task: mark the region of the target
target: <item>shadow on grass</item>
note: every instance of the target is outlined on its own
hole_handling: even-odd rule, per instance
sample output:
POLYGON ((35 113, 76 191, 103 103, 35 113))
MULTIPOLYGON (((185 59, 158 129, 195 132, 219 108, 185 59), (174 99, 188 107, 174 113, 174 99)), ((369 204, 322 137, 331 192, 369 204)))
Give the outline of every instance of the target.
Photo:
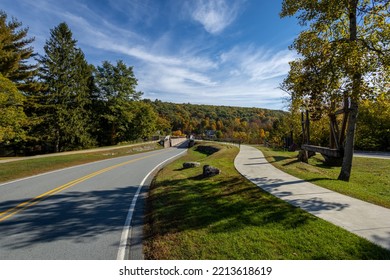
MULTIPOLYGON (((160 209, 159 222, 167 232, 203 228, 210 226, 222 221, 230 221, 222 227, 223 231, 235 231, 248 226, 264 226, 268 223, 279 223, 288 228, 297 227, 306 223, 311 217, 297 208, 276 199, 255 187, 242 188, 242 179, 220 180, 216 182, 211 182, 200 174, 187 179, 185 184, 180 180, 167 180, 159 183, 159 187, 171 187, 166 191, 153 192, 149 198, 154 209, 160 209)), ((319 210, 341 210, 349 205, 341 205, 317 200, 302 202, 296 200, 295 206, 319 210)), ((275 192, 275 188, 288 184, 294 184, 304 182, 301 180, 287 183, 280 180, 271 180, 264 178, 258 178, 252 181, 268 185, 264 191, 275 192)), ((281 192, 275 195, 280 197, 292 195, 291 193, 281 192)), ((212 226, 212 231, 218 231, 218 227, 212 226)))
MULTIPOLYGON (((242 178, 220 178, 214 182, 196 176, 186 180, 184 184, 182 180, 169 180, 159 183, 149 197, 149 202, 153 209, 153 216, 149 211, 148 215, 152 230, 147 240, 151 240, 155 236, 169 236, 199 230, 204 234, 205 230, 209 234, 221 234, 225 236, 241 234, 247 230, 262 229, 269 230, 273 228, 283 231, 291 231, 292 233, 302 227, 311 228, 305 226, 316 222, 317 218, 299 208, 309 208, 314 211, 321 210, 336 210, 340 211, 349 206, 326 202, 320 199, 304 200, 295 199, 296 208, 280 200, 253 186, 245 185, 242 178), (169 190, 161 186, 169 186, 169 190)), ((354 250, 358 250, 354 258, 369 259, 390 259, 390 253, 364 240, 354 240, 354 250)), ((313 258, 328 259, 330 255, 316 255, 313 251, 313 258)), ((274 184, 280 184, 280 182, 273 181, 274 184)), ((346 233, 338 232, 339 236, 346 233)))
POLYGON ((153 194, 149 197, 154 209, 158 209, 155 213, 160 224, 165 226, 159 228, 164 231, 158 234, 204 228, 211 226, 210 230, 214 232, 225 231, 236 231, 242 228, 250 225, 259 226, 268 223, 280 222, 297 211, 289 205, 281 203, 274 207, 270 207, 269 203, 259 203, 258 199, 262 200, 261 195, 259 198, 259 190, 253 187, 243 188, 237 188, 243 181, 235 179, 225 180, 215 183, 211 183, 200 175, 188 179, 186 184, 177 180, 170 181, 166 183, 159 184, 159 186, 170 185, 170 191, 164 191, 153 194), (253 216, 259 216, 255 213, 263 213, 260 220, 253 216), (224 226, 215 226, 221 222, 224 226), (176 187, 179 183, 180 187, 176 187), (227 223, 222 221, 230 221, 227 223))
POLYGON ((287 163, 284 163, 283 166, 287 166, 295 164, 301 162, 297 159, 294 160, 287 163))
POLYGON ((194 150, 197 152, 201 153, 207 156, 209 156, 219 151, 220 151, 220 149, 216 147, 207 145, 196 145, 194 150))
MULTIPOLYGON (((307 251, 308 258, 323 259, 336 258, 342 256, 349 258, 367 259, 390 258, 390 252, 381 249, 365 240, 347 236, 345 231, 327 224, 299 208, 285 202, 251 184, 244 178, 235 174, 234 169, 230 170, 225 167, 223 173, 211 178, 205 178, 196 172, 182 170, 180 174, 174 174, 179 170, 168 170, 154 183, 148 199, 147 225, 147 258, 188 258, 193 259, 226 256, 234 249, 245 248, 239 258, 252 258, 257 255, 252 254, 265 242, 270 250, 278 250, 279 243, 285 242, 286 249, 293 252, 302 248, 307 251), (345 253, 344 248, 333 254, 335 242, 343 243, 347 247, 351 244, 351 253, 345 253), (228 247, 223 247, 230 238, 235 245, 228 247), (241 239, 243 243, 238 243, 237 239, 241 239), (317 235, 322 237, 325 241, 323 242, 317 235), (322 252, 322 246, 327 247, 322 252), (203 253, 210 250, 209 254, 203 253)), ((309 200, 306 206, 316 209, 325 209, 342 210, 349 205, 338 205, 319 200, 309 200)), ((265 184, 274 191, 287 183, 283 180, 260 177, 254 179, 265 184)), ((281 254, 272 255, 277 258, 287 258, 291 255, 281 254)), ((280 189, 280 194, 285 196, 292 195, 287 191, 280 189)), ((277 160, 292 159, 288 157, 278 157, 277 160)), ((221 156, 215 162, 227 159, 221 156)), ((328 178, 316 178, 311 181, 322 180, 328 178)), ((287 184, 302 183, 298 180, 287 184)), ((254 161, 262 157, 252 157, 254 161)))
POLYGON ((313 166, 323 169, 332 170, 330 169, 341 168, 337 166, 333 166, 326 163, 325 161, 317 160, 316 162, 312 163, 313 166))

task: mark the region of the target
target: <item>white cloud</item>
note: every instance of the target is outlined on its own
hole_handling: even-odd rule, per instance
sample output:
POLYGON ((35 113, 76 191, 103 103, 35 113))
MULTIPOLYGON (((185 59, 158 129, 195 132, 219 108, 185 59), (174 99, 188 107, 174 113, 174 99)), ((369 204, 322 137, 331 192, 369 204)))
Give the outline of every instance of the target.
POLYGON ((277 109, 283 108, 282 100, 285 93, 276 88, 288 72, 289 68, 288 62, 295 58, 295 53, 288 51, 281 51, 277 52, 254 46, 237 46, 221 54, 219 58, 212 59, 206 56, 199 56, 190 54, 170 55, 155 53, 156 48, 148 49, 146 45, 134 47, 123 45, 113 45, 109 40, 104 43, 97 45, 102 48, 124 54, 140 61, 140 67, 135 67, 136 75, 139 81, 139 89, 145 93, 145 98, 158 99, 175 102, 188 102, 202 104, 250 106, 256 106, 277 109))
POLYGON ((267 50, 260 47, 248 46, 249 47, 237 46, 229 51, 222 53, 220 57, 220 61, 224 66, 234 68, 231 71, 236 77, 238 72, 248 77, 252 81, 260 81, 274 78, 286 75, 289 70, 289 66, 288 62, 296 58, 296 53, 286 50, 276 52, 270 49, 267 50))
MULTIPOLYGON (((121 59, 128 65, 132 65, 139 84, 138 89, 145 93, 144 97, 148 98, 181 103, 186 102, 201 104, 251 106, 279 109, 283 107, 282 101, 284 93, 276 88, 289 70, 288 62, 295 58, 295 54, 287 50, 283 51, 268 49, 258 45, 242 44, 225 49, 224 42, 218 42, 218 36, 214 37, 212 43, 205 40, 211 38, 206 34, 192 34, 190 38, 173 34, 174 30, 163 30, 164 34, 158 33, 151 35, 146 32, 141 33, 128 22, 122 25, 113 24, 109 17, 102 16, 101 11, 92 10, 78 2, 71 2, 68 7, 62 2, 56 6, 47 1, 38 0, 40 5, 36 5, 33 9, 43 9, 45 13, 47 22, 42 22, 33 29, 40 27, 47 39, 49 29, 64 20, 68 22, 80 46, 99 55, 94 61, 99 64, 101 60, 121 59)), ((237 18, 240 8, 237 1, 226 1, 220 0, 206 1, 200 0, 195 3, 191 0, 188 5, 192 5, 191 16, 198 22, 210 33, 215 34, 222 32, 237 18)), ((118 9, 125 8, 128 1, 118 2, 118 9)), ((138 1, 132 8, 146 9, 146 5, 138 7, 142 1, 138 1)), ((34 23, 36 12, 31 15, 30 21, 34 23)))
POLYGON ((199 0, 195 2, 195 6, 191 14, 193 19, 198 22, 201 23, 206 31, 212 34, 216 34, 221 32, 235 20, 238 14, 239 5, 237 5, 237 2, 221 0, 215 0, 211 1, 205 0, 199 0))

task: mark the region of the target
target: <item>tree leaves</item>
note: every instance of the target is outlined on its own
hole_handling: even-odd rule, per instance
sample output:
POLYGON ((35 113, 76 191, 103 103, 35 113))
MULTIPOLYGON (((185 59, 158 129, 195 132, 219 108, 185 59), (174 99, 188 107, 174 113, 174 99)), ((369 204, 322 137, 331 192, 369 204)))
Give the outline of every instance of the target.
POLYGON ((383 86, 383 81, 389 81, 390 28, 389 7, 389 1, 381 0, 343 0, 339 1, 331 0, 314 1, 308 0, 283 0, 281 17, 296 15, 302 25, 310 24, 309 28, 300 34, 292 46, 302 57, 291 63, 291 69, 288 76, 282 84, 282 88, 290 93, 294 102, 299 100, 314 111, 320 113, 340 106, 341 100, 350 100, 346 142, 344 146, 344 157, 343 164, 339 179, 348 181, 351 172, 355 128, 358 112, 358 103, 369 95, 373 98, 383 86), (376 79, 377 75, 383 76, 383 80, 376 79))
POLYGON ((28 120, 23 110, 23 102, 25 101, 25 97, 20 93, 16 87, 10 80, 6 78, 0 73, 0 112, 1 110, 0 119, 0 143, 4 142, 8 143, 21 141, 26 139, 26 132, 25 128, 28 122, 28 120))

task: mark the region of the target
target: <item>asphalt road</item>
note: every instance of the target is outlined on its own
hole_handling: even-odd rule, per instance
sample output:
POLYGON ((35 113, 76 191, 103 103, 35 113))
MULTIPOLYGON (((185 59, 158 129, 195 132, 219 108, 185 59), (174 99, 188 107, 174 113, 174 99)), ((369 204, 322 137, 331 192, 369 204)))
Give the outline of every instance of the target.
POLYGON ((150 173, 160 164, 185 152, 185 149, 175 148, 171 148, 139 154, 106 160, 47 173, 0 185, 0 259, 76 260, 81 259, 88 260, 103 259, 129 259, 128 244, 128 235, 131 230, 135 201, 134 197, 143 192, 141 185, 147 183, 151 178, 150 173))
POLYGON ((357 151, 354 153, 354 157, 360 157, 373 158, 386 159, 390 159, 390 153, 388 152, 365 152, 357 151))

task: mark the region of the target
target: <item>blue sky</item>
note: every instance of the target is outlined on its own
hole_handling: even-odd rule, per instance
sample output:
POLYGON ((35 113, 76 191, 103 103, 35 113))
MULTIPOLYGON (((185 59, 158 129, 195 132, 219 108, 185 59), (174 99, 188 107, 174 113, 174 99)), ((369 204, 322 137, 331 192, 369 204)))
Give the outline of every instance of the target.
POLYGON ((133 66, 138 85, 137 89, 144 92, 144 98, 180 103, 185 103, 267 108, 272 109, 284 109, 287 104, 283 101, 286 95, 277 88, 289 70, 288 62, 295 58, 297 54, 287 49, 301 29, 294 18, 279 19, 282 0, 95 0, 2 0, 0 6, 8 15, 16 18, 29 28, 29 35, 35 37, 34 50, 43 55, 43 47, 50 34, 50 29, 65 21, 69 25, 78 44, 85 54, 89 63, 99 65, 104 59, 113 62, 121 58, 128 66, 133 66))

